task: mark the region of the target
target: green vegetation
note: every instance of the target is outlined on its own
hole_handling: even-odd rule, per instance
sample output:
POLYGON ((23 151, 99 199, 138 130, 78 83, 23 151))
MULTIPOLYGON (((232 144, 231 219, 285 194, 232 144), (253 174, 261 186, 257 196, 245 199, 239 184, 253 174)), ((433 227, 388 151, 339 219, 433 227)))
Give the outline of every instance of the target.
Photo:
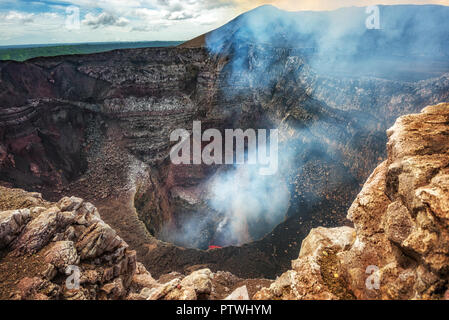
POLYGON ((43 57, 63 55, 81 54, 85 54, 103 52, 118 49, 140 48, 151 47, 163 47, 176 46, 182 43, 178 41, 153 41, 151 42, 126 42, 104 43, 74 44, 62 45, 22 46, 0 47, 0 60, 8 60, 23 61, 37 57, 43 57))

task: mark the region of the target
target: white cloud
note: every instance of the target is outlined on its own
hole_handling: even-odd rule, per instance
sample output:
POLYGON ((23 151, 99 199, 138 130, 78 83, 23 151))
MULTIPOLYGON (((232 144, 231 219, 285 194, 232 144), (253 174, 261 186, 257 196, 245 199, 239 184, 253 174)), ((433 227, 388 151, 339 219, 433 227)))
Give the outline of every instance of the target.
POLYGON ((22 0, 0 0, 0 45, 36 43, 63 43, 113 41, 188 40, 222 25, 235 16, 235 12, 229 4, 231 0, 107 0, 53 0, 48 3, 41 1, 36 5, 22 0), (68 5, 79 6, 81 15, 81 24, 79 29, 70 30, 65 27, 67 15, 65 10, 68 5), (9 4, 13 3, 18 4, 13 11, 6 9, 5 1, 9 4))
POLYGON ((125 18, 121 17, 115 17, 114 15, 104 12, 96 16, 92 14, 88 13, 85 17, 82 23, 95 29, 101 27, 106 27, 110 26, 123 27, 128 25, 129 24, 129 20, 125 18))
POLYGON ((27 23, 32 22, 35 15, 32 13, 26 13, 14 11, 10 11, 6 13, 0 13, 0 20, 7 22, 14 23, 27 23))

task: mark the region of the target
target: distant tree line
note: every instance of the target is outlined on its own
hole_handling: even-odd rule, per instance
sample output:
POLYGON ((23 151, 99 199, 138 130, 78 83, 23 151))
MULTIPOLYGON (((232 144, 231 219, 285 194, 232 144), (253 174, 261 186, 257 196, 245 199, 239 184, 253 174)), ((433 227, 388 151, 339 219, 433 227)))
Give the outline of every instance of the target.
POLYGON ((83 54, 96 53, 119 49, 155 47, 166 47, 180 45, 183 42, 175 41, 153 41, 151 42, 126 42, 85 44, 44 46, 24 47, 18 47, 0 48, 0 60, 7 60, 24 61, 32 58, 64 55, 83 54))

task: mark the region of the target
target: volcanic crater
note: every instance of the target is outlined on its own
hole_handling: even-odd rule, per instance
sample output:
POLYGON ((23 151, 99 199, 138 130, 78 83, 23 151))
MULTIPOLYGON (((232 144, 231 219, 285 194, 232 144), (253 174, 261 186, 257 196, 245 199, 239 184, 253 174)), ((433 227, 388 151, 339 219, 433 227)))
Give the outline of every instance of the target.
POLYGON ((284 46, 228 41, 226 49, 216 53, 203 43, 178 47, 120 50, 96 54, 33 59, 22 63, 8 61, 0 63, 0 179, 3 185, 41 192, 46 199, 55 201, 64 196, 77 196, 93 203, 99 210, 102 216, 137 253, 140 260, 155 277, 174 271, 186 273, 203 267, 230 272, 242 278, 274 278, 290 268, 290 261, 297 258, 302 241, 313 227, 349 225, 345 214, 367 177, 385 158, 386 129, 401 115, 416 112, 426 106, 448 100, 449 76, 444 70, 413 82, 362 75, 350 78, 313 69, 312 56, 302 49, 284 46), (175 165, 170 162, 170 133, 179 128, 191 128, 193 121, 201 121, 204 130, 214 127, 224 134, 225 129, 280 129, 279 172, 269 179, 251 175, 251 168, 220 165, 175 165), (222 227, 234 223, 242 209, 245 217, 224 233, 222 227), (218 202, 212 191, 227 188, 218 202), (238 56, 239 68, 234 67, 238 56))

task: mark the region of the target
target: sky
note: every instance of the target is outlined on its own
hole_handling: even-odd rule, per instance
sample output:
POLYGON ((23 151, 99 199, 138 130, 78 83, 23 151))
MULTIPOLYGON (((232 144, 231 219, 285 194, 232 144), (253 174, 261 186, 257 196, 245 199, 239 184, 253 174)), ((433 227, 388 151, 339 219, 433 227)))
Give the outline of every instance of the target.
POLYGON ((273 0, 131 0, 45 0, 41 1, 29 0, 0 0, 0 45, 74 43, 122 41, 181 41, 188 40, 219 27, 244 12, 264 4, 272 4, 282 9, 294 11, 303 10, 333 10, 341 7, 356 6, 363 6, 377 4, 438 4, 449 5, 449 0, 385 0, 273 0))

